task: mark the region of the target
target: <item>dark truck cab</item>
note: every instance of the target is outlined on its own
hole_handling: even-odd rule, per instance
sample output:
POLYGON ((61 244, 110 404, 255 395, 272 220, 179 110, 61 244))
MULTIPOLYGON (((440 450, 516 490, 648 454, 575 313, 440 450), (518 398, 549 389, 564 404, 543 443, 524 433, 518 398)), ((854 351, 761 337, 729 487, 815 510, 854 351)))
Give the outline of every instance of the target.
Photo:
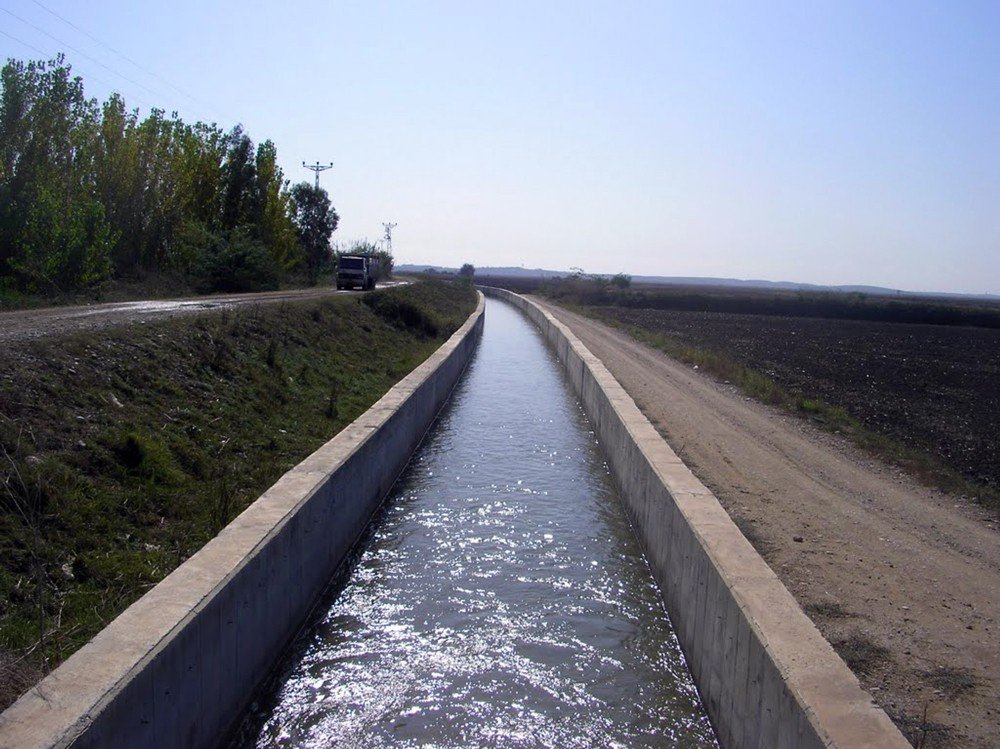
POLYGON ((336 279, 336 285, 338 289, 357 288, 365 290, 374 288, 378 277, 378 262, 375 258, 364 256, 342 256, 339 258, 336 279))

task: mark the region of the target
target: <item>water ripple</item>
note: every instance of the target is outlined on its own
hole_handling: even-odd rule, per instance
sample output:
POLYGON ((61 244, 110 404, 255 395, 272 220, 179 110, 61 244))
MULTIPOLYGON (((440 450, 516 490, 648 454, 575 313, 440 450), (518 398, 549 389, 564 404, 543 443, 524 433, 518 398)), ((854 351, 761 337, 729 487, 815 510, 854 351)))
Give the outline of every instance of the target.
POLYGON ((506 305, 489 302, 484 339, 466 377, 394 491, 352 573, 326 610, 293 649, 282 680, 247 719, 237 745, 264 747, 704 747, 717 746, 653 583, 616 495, 590 427, 537 333, 506 305))

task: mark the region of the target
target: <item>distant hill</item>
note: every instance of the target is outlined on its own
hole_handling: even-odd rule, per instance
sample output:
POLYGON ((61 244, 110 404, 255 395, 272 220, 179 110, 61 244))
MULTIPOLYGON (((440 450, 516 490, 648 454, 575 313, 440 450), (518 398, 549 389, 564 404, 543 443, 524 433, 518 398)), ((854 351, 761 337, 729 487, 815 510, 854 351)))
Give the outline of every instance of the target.
MULTIPOLYGON (((967 294, 948 292, 917 292, 866 285, 821 285, 796 282, 703 277, 677 277, 632 275, 632 282, 638 284, 720 287, 733 287, 750 289, 850 293, 860 293, 875 296, 937 297, 948 298, 979 299, 1000 302, 1000 296, 991 294, 967 294)), ((560 278, 572 275, 569 271, 558 271, 536 268, 487 266, 476 268, 476 275, 512 278, 539 279, 560 278)), ((436 272, 441 273, 458 273, 458 268, 429 265, 407 264, 396 266, 394 271, 404 273, 436 272)))

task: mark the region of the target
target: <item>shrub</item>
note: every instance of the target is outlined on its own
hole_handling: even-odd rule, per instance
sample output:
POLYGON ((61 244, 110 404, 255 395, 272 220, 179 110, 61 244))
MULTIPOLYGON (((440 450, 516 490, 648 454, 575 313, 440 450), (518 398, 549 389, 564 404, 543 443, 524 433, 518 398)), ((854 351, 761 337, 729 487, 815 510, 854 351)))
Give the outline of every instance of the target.
POLYGON ((249 236, 244 232, 236 231, 226 240, 210 234, 210 242, 204 247, 192 270, 203 292, 252 292, 278 289, 280 270, 271 253, 263 243, 249 236))

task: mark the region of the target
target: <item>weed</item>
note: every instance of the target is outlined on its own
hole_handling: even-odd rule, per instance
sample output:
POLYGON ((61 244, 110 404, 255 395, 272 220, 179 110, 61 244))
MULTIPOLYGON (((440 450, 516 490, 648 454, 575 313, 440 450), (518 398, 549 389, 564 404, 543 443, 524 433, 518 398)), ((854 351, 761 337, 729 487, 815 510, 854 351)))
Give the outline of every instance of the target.
POLYGON ((850 612, 837 602, 833 601, 820 601, 806 604, 804 608, 809 615, 829 619, 836 619, 853 618, 855 615, 850 612))
POLYGON ((266 362, 269 368, 274 368, 277 361, 277 337, 272 336, 269 342, 266 355, 266 362))
POLYGON ((335 420, 338 416, 337 399, 337 390, 335 386, 331 391, 328 401, 325 413, 326 418, 335 420))
POLYGON ((393 289, 367 295, 363 298, 365 303, 382 319, 394 326, 410 330, 422 336, 435 337, 439 334, 440 324, 432 313, 422 307, 417 303, 400 295, 396 289, 393 289))
POLYGON ((830 643, 838 654, 855 673, 866 675, 871 673, 890 659, 890 652, 884 647, 879 645, 863 634, 855 633, 844 639, 834 641, 830 643))
POLYGON ((6 705, 11 703, 40 679, 44 672, 43 665, 30 655, 18 655, 0 646, 0 704, 6 705))
POLYGON ((952 744, 952 729, 947 725, 931 720, 928 715, 930 704, 926 702, 922 708, 920 717, 916 718, 893 708, 887 710, 890 717, 910 743, 916 749, 929 749, 933 747, 944 747, 952 744))
POLYGON ((236 504, 237 497, 233 487, 228 468, 224 468, 215 483, 215 490, 210 515, 211 531, 213 536, 225 527, 232 518, 233 509, 236 504))
POLYGON ((953 699, 966 692, 973 690, 977 684, 974 674, 967 668, 943 666, 921 674, 934 689, 942 693, 945 698, 953 699))
POLYGON ((168 448, 155 438, 135 432, 129 432, 115 451, 122 466, 139 476, 156 484, 167 485, 175 485, 183 479, 168 448))

